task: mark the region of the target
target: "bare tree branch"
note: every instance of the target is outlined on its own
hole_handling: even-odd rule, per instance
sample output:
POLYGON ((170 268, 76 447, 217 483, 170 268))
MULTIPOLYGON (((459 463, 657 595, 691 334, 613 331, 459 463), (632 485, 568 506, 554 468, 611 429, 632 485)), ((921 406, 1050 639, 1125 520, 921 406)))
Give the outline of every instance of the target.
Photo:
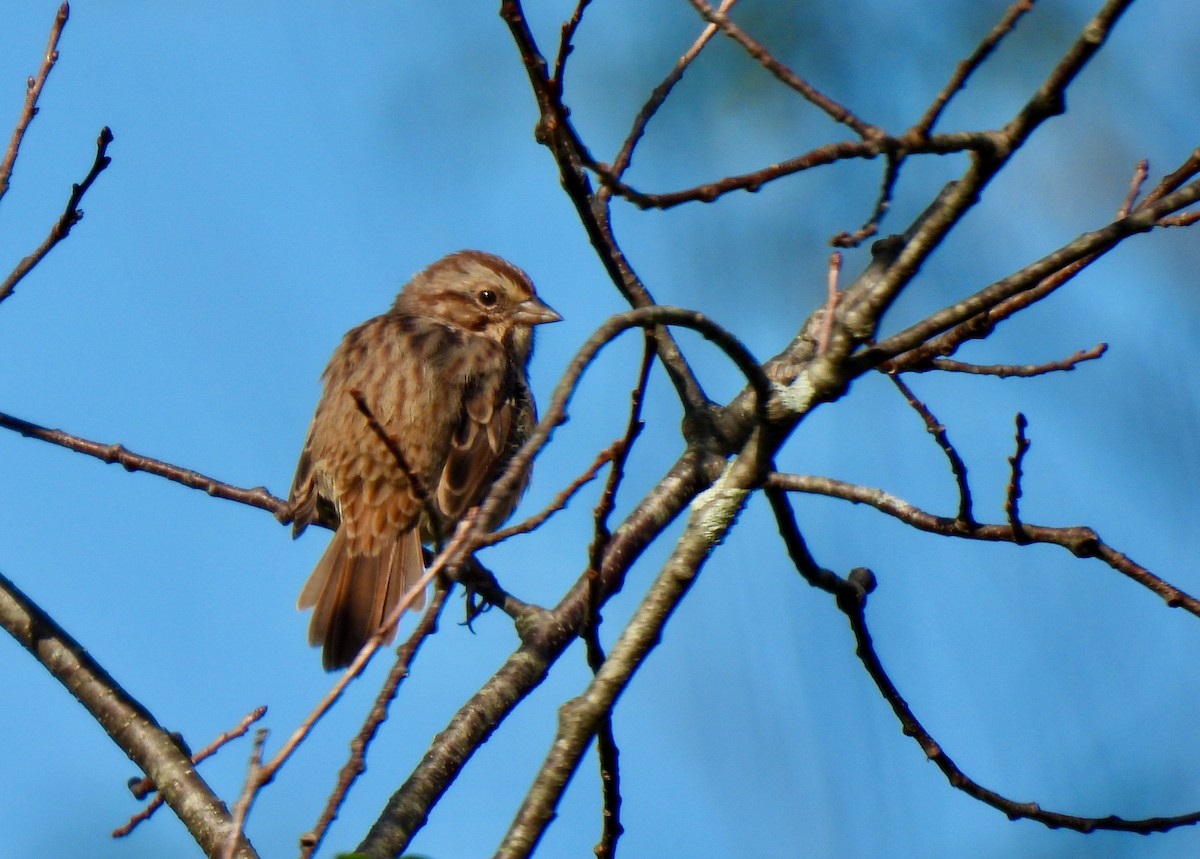
MULTIPOLYGON (((140 703, 130 696, 75 639, 70 636, 6 577, 0 574, 0 625, 41 663, 91 714, 112 739, 157 785, 162 796, 208 856, 215 857, 235 831, 227 808, 195 771, 189 755, 140 703)), ((237 859, 252 859, 257 855, 248 842, 239 837, 232 845, 237 859)))
MULTIPOLYGON (((956 519, 929 513, 883 490, 817 476, 786 474, 772 474, 767 479, 765 487, 821 495, 859 504, 865 504, 918 530, 947 537, 988 542, 1018 543, 1010 523, 977 524, 965 529, 959 527, 956 519)), ((1102 540, 1095 530, 1086 526, 1056 528, 1021 522, 1023 542, 1058 545, 1081 559, 1094 558, 1161 597, 1169 608, 1181 608, 1200 619, 1200 600, 1161 578, 1102 540)))
POLYGON ((1002 39, 1013 31, 1021 17, 1033 8, 1033 0, 1016 0, 1001 19, 981 42, 970 56, 958 64, 953 75, 946 85, 939 93, 924 115, 914 127, 914 134, 919 137, 926 137, 935 125, 953 96, 962 91, 970 77, 994 51, 1002 39))
MULTIPOLYGON (((289 521, 289 506, 287 502, 270 494, 264 487, 246 489, 230 485, 188 469, 132 452, 119 443, 107 444, 88 440, 56 429, 52 429, 0 412, 0 427, 14 431, 24 436, 57 445, 99 459, 108 464, 119 464, 127 471, 149 473, 206 493, 214 497, 227 499, 268 511, 285 524, 289 521)), ((330 523, 320 522, 323 526, 330 527, 330 523)))
POLYGON ((710 23, 720 28, 722 32, 743 47, 751 57, 757 61, 780 81, 827 114, 833 120, 848 127, 864 140, 879 139, 885 135, 881 129, 858 118, 849 109, 818 91, 776 58, 759 42, 746 33, 729 19, 724 10, 715 10, 704 0, 689 0, 699 13, 710 23))
POLYGON ((113 141, 113 135, 108 127, 103 127, 98 137, 96 156, 91 168, 81 183, 72 186, 72 191, 64 212, 53 226, 45 240, 30 254, 22 259, 4 281, 0 285, 0 303, 8 298, 13 292, 16 286, 59 242, 66 238, 72 227, 82 219, 83 211, 78 208, 84 195, 102 171, 110 164, 111 160, 107 154, 108 145, 113 141))
POLYGON ((925 403, 919 400, 903 380, 896 374, 890 374, 889 378, 924 422, 926 430, 937 442, 949 462, 957 487, 959 503, 956 521, 967 527, 975 523, 972 510, 972 500, 966 466, 960 455, 949 440, 945 426, 937 420, 925 403))
POLYGON ((1200 822, 1200 811, 1173 817, 1159 817, 1131 820, 1112 815, 1105 817, 1083 817, 1044 810, 1037 803, 1014 801, 980 785, 965 774, 948 755, 943 745, 935 740, 916 717, 887 674, 877 654, 865 620, 865 597, 855 601, 839 600, 839 605, 847 615, 857 643, 856 652, 881 694, 892 708, 900 723, 904 734, 913 737, 929 759, 942 771, 951 785, 972 797, 1003 812, 1010 819, 1031 819, 1054 829, 1063 828, 1086 833, 1103 830, 1143 833, 1162 832, 1200 822))
POLYGON ((69 5, 65 1, 59 8, 51 28, 49 39, 38 73, 28 79, 25 102, 10 141, 3 160, 0 164, 0 200, 7 193, 15 163, 27 128, 38 111, 37 102, 50 72, 58 58, 57 45, 62 32, 69 17, 69 5))
POLYGON ((310 857, 319 847, 355 781, 365 770, 366 752, 387 717, 390 704, 395 698, 401 683, 408 677, 412 663, 425 640, 434 633, 449 591, 448 587, 439 586, 417 626, 407 640, 397 649, 397 658, 359 732, 350 742, 350 756, 340 771, 334 788, 317 822, 312 829, 301 837, 301 857, 310 857))

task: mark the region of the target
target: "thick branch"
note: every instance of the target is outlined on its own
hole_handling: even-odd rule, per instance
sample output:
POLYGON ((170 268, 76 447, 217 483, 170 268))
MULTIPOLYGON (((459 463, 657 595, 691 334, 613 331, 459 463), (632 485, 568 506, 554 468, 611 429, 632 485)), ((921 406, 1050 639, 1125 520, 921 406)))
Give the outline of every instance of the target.
MULTIPOLYGON (((86 650, 4 576, 0 574, 0 625, 40 662, 85 707, 121 749, 153 780, 165 802, 172 808, 208 857, 217 856, 233 829, 228 809, 196 772, 189 756, 168 732, 99 665, 86 650)), ((238 840, 235 855, 241 859, 252 859, 258 855, 244 838, 238 840)))
POLYGON ((530 856, 552 817, 563 792, 599 726, 650 651, 660 641, 663 627, 691 586, 710 553, 731 528, 769 458, 768 445, 755 436, 749 444, 746 453, 734 460, 719 480, 694 503, 687 528, 633 616, 584 692, 560 708, 559 727, 552 747, 496 855, 508 859, 530 856))

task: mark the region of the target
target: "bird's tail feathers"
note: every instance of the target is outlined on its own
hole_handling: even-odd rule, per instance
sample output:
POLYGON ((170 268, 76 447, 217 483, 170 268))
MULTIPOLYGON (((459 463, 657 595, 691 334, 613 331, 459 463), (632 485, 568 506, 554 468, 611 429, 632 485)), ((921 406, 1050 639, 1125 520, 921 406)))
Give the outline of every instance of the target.
MULTIPOLYGON (((310 645, 323 644, 323 666, 328 672, 348 665, 371 636, 375 634, 409 588, 413 587, 425 572, 419 533, 414 529, 383 544, 375 553, 364 553, 346 538, 345 529, 339 528, 299 595, 298 609, 313 608, 308 637, 310 645)), ((425 605, 425 595, 423 590, 410 607, 417 610, 425 605)), ((396 636, 393 626, 383 642, 388 643, 396 636)))

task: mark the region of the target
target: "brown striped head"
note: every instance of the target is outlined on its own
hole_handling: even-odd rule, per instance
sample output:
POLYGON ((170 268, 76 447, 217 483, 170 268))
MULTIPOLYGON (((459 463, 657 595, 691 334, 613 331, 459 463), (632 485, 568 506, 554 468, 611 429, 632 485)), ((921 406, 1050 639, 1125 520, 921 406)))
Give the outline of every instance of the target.
POLYGON ((516 266, 497 256, 476 250, 464 250, 446 256, 414 276, 397 297, 392 310, 403 314, 431 318, 471 333, 480 334, 505 344, 514 358, 521 362, 527 359, 532 343, 532 326, 561 320, 561 316, 539 299, 528 275, 516 266))

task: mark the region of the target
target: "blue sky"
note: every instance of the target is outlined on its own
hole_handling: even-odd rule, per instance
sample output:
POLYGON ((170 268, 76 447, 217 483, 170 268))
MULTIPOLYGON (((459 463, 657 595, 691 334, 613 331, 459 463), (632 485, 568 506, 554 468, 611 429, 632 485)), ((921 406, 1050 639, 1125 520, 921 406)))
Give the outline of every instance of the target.
MULTIPOLYGON (((541 330, 533 381, 543 400, 582 339, 622 305, 587 244, 546 152, 531 139, 536 113, 514 48, 491 3, 101 4, 79 0, 0 213, 0 266, 14 263, 40 241, 91 162, 100 126, 113 127, 112 164, 83 202, 86 218, 0 309, 0 411, 177 463, 233 483, 286 493, 328 356, 345 330, 384 309, 412 271, 462 246, 496 251, 526 268, 565 322, 541 330)), ((712 560, 615 712, 626 798, 621 855, 1171 857, 1196 851, 1200 834, 1080 836, 1006 818, 952 790, 897 725, 858 664, 843 616, 792 572, 759 500, 712 560)), ((1172 815, 1200 807, 1194 656, 1200 625, 1104 567, 1054 550, 959 544, 914 534, 868 510, 797 498, 801 524, 823 566, 875 568, 881 583, 868 612, 883 661, 917 713, 968 774, 1013 798, 1083 815, 1172 815)), ((326 541, 315 531, 294 543, 269 515, 6 433, 0 436, 0 569, 61 622, 163 723, 198 747, 264 703, 275 749, 329 687, 293 600, 326 541)), ((923 376, 910 381, 950 431, 972 473, 980 519, 1000 520, 1015 411, 1030 417, 1024 512, 1031 523, 1093 525, 1109 543, 1194 594, 1197 387, 1195 381, 1197 234, 1178 231, 1136 239, 1060 294, 962 356, 980 362, 1044 362, 1107 340, 1110 355, 1071 374, 1025 381, 923 376)), ((893 331, 1103 223, 1118 206, 1137 158, 1149 157, 1155 178, 1196 147, 1192 39, 1200 15, 1187 0, 1135 5, 1068 99, 1070 112, 1041 131, 903 297, 884 327, 893 331)), ((658 300, 710 312, 764 358, 780 349, 823 295, 827 236, 859 225, 875 197, 879 164, 853 164, 795 178, 753 194, 655 214, 617 206, 618 237, 658 300)), ((0 642, 0 765, 11 785, 0 805, 0 841, 13 856, 191 856, 187 832, 165 811, 123 843, 106 836, 138 809, 123 785, 136 771, 82 710, 17 644, 0 642)), ((769 32, 818 83, 893 131, 912 120, 1005 4, 972 4, 959 22, 942 5, 861 0, 769 32)), ((841 135, 719 43, 652 128, 629 179, 651 189, 672 188, 755 167, 841 135)), ((496 611, 465 630, 457 600, 420 658, 325 849, 350 849, 447 720, 516 645, 510 623, 496 611)), ((938 512, 953 512, 953 484, 940 453, 884 378, 864 377, 845 400, 814 413, 780 457, 780 467, 877 485, 938 512)), ((556 705, 587 683, 582 650, 576 647, 468 766, 412 847, 428 857, 486 856, 504 832, 553 735, 556 705)), ((699 29, 686 3, 595 3, 567 81, 579 128, 608 160, 642 99, 699 29)), ((248 832, 264 856, 287 855, 316 818, 388 661, 379 659, 255 805, 248 832)), ((945 129, 1003 124, 1087 18, 1088 4, 1045 0, 945 118, 945 129)), ((639 348, 632 336, 603 355, 539 466, 522 510, 535 511, 620 433, 639 348)), ((594 490, 535 538, 491 549, 484 559, 523 599, 553 604, 584 567, 594 490)), ((0 39, 0 117, 15 118, 58 4, 32 1, 8 12, 0 39)), ((681 452, 671 390, 657 375, 622 510, 681 452)), ((599 831, 597 776, 588 757, 545 840, 545 855, 585 855, 599 831)), ((908 165, 888 228, 900 229, 962 165, 947 158, 908 165)), ((667 539, 646 554, 605 613, 610 643, 671 546, 667 539)), ((680 337, 715 399, 736 393, 739 379, 707 343, 680 337)), ((237 797, 250 749, 243 739, 199 770, 224 798, 237 797)), ((570 6, 543 1, 527 7, 539 37, 550 44, 570 6)), ((863 267, 866 250, 847 254, 848 275, 863 267)))

